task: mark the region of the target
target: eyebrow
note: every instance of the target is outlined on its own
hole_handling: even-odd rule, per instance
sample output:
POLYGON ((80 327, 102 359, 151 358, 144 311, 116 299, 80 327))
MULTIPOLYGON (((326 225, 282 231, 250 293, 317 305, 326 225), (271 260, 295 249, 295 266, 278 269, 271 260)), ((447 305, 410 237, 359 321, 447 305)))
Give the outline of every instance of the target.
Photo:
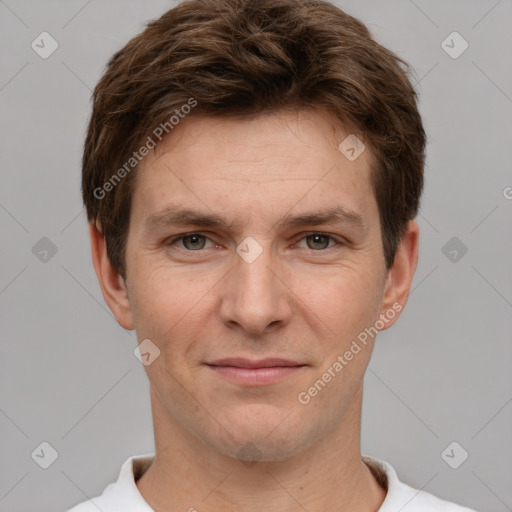
MULTIPOLYGON (((235 231, 241 231, 242 226, 240 222, 236 221, 229 222, 219 215, 212 213, 206 213, 186 208, 174 207, 170 205, 160 212, 149 215, 144 222, 144 230, 151 231, 161 228, 173 226, 197 226, 207 228, 222 228, 235 231)), ((296 215, 287 214, 282 217, 276 224, 282 227, 316 226, 326 224, 343 224, 363 230, 367 227, 361 214, 341 206, 330 208, 308 212, 296 215)))

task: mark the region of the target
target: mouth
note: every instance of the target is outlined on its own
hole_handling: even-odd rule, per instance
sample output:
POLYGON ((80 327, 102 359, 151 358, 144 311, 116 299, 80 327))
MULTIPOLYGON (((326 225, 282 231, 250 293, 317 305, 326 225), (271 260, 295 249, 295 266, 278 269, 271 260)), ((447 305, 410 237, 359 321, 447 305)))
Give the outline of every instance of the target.
POLYGON ((205 365, 218 376, 239 385, 252 386, 258 386, 276 383, 292 376, 304 369, 308 366, 295 361, 277 358, 270 358, 258 360, 251 360, 243 358, 227 358, 213 361, 205 365))

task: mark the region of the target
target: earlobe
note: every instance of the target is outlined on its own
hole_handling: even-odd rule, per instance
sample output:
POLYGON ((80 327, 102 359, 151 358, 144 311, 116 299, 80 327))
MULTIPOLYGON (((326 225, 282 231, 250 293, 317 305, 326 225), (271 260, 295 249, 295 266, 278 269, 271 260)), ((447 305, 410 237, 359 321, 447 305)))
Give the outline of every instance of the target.
POLYGON ((388 273, 386 280, 384 293, 381 305, 381 314, 392 317, 386 313, 393 311, 392 319, 387 323, 384 329, 386 329, 393 325, 400 315, 395 313, 400 313, 406 305, 410 291, 411 286, 417 266, 419 250, 419 227, 416 221, 409 221, 407 230, 397 250, 393 264, 388 273))
POLYGON ((114 315, 119 324, 125 329, 130 330, 134 329, 134 324, 127 292, 126 285, 122 277, 116 270, 112 264, 108 256, 105 241, 99 225, 94 223, 89 223, 89 231, 93 264, 101 289, 105 301, 114 315))

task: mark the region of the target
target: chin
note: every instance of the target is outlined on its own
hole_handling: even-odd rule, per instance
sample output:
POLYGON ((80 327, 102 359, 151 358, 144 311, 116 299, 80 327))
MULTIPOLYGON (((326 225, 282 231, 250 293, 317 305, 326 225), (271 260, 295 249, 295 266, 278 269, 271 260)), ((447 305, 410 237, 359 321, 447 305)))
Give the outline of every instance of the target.
POLYGON ((268 439, 256 439, 250 436, 245 437, 241 436, 237 441, 232 440, 216 440, 212 443, 212 447, 221 454, 241 461, 249 465, 258 462, 276 462, 288 460, 295 454, 301 451, 301 446, 297 439, 293 439, 290 433, 286 438, 268 439))
POLYGON ((317 428, 313 425, 308 426, 300 420, 300 415, 291 409, 272 407, 264 404, 245 406, 224 419, 221 423, 229 426, 229 433, 224 430, 215 432, 221 436, 211 437, 212 431, 209 432, 207 443, 218 452, 228 456, 248 463, 261 461, 274 462, 286 460, 311 445, 316 437, 314 433, 317 428))

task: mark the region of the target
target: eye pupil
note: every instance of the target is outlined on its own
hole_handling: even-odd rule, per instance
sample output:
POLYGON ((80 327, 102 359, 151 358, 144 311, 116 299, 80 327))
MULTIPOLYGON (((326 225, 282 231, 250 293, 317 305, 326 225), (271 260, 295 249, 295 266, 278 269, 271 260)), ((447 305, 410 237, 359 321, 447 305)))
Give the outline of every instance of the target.
POLYGON ((204 248, 205 239, 204 236, 198 234, 194 234, 192 235, 188 235, 183 237, 183 242, 186 247, 188 241, 192 241, 192 249, 200 249, 204 248), (199 238, 200 241, 202 238, 202 245, 199 241, 199 247, 196 245, 199 238))
MULTIPOLYGON (((316 246, 310 247, 310 248, 315 250, 328 248, 329 242, 329 237, 325 235, 319 234, 314 234, 316 235, 311 235, 307 237, 309 243, 310 240, 314 240, 314 244, 320 243, 321 247, 316 246), (327 243, 322 243, 322 238, 327 243)), ((308 242, 308 246, 310 245, 308 242)))

